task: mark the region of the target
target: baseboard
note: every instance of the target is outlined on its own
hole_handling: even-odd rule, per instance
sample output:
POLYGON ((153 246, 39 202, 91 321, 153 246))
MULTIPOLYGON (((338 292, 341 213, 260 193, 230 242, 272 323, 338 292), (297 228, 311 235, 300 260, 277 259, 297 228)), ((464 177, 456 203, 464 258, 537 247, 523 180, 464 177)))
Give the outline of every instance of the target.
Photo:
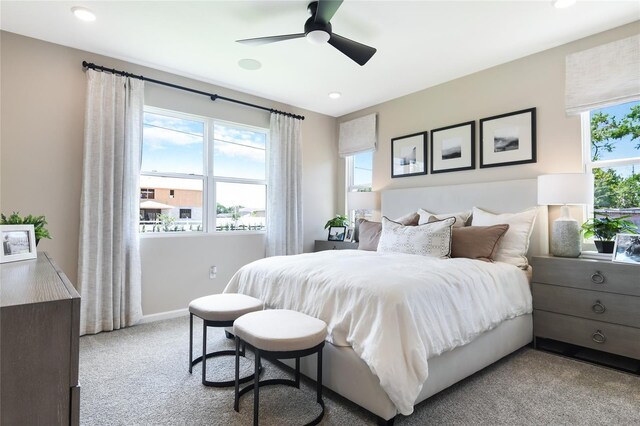
POLYGON ((175 318, 188 315, 188 309, 186 308, 176 310, 147 315, 144 315, 138 324, 143 324, 163 320, 175 318))

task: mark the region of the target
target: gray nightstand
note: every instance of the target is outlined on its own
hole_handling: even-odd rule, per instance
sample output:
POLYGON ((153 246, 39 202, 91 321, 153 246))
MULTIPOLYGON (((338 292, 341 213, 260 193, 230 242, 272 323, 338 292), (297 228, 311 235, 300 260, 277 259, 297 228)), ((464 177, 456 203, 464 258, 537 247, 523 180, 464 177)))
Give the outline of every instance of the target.
POLYGON ((550 339, 640 360, 640 266, 601 260, 581 259, 540 256, 532 259, 533 272, 532 287, 534 311, 534 343, 540 338, 550 339))
POLYGON ((339 241, 335 241, 315 240, 315 245, 314 250, 315 252, 327 250, 335 250, 354 249, 358 249, 358 242, 339 241))

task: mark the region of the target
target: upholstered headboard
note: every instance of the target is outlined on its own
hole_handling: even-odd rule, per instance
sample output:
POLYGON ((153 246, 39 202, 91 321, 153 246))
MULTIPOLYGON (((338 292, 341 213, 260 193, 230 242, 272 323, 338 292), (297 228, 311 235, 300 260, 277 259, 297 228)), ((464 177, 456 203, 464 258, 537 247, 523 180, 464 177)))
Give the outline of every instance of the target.
MULTIPOLYGON (((524 179, 518 180, 451 185, 445 186, 411 188, 387 190, 381 191, 382 214, 392 219, 422 208, 434 213, 451 213, 470 209, 475 206, 494 213, 513 213, 537 206, 537 179, 524 179)), ((549 245, 548 240, 548 218, 546 205, 538 208, 538 213, 531 238, 528 256, 547 254, 549 245)))

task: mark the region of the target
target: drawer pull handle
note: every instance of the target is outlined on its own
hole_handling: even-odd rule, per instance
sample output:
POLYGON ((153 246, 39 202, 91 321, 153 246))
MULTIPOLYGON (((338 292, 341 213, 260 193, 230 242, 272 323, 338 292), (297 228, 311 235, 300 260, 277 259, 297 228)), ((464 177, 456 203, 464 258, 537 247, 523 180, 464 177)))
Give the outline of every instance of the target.
POLYGON ((601 314, 605 312, 606 310, 606 308, 598 299, 592 307, 593 312, 597 314, 601 314))
POLYGON ((606 339, 606 336, 599 330, 597 330, 592 336, 593 341, 600 344, 605 343, 606 339))
POLYGON ((596 271, 595 273, 591 275, 591 281, 596 284, 602 284, 605 282, 605 278, 600 271, 596 271))

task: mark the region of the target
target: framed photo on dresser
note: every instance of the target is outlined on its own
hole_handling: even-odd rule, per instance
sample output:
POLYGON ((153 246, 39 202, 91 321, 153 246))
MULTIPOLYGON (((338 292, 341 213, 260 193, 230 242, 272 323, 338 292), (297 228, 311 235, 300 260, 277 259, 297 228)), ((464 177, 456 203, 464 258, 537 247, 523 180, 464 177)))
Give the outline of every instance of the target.
POLYGON ((640 234, 617 234, 615 240, 613 259, 614 262, 619 262, 630 263, 640 265, 640 234))
POLYGON ((10 262, 37 258, 35 235, 33 225, 0 225, 0 237, 3 245, 0 251, 0 263, 10 262))
POLYGON ((480 120, 480 168, 486 168, 531 163, 536 163, 536 108, 527 109, 485 118, 480 120))

